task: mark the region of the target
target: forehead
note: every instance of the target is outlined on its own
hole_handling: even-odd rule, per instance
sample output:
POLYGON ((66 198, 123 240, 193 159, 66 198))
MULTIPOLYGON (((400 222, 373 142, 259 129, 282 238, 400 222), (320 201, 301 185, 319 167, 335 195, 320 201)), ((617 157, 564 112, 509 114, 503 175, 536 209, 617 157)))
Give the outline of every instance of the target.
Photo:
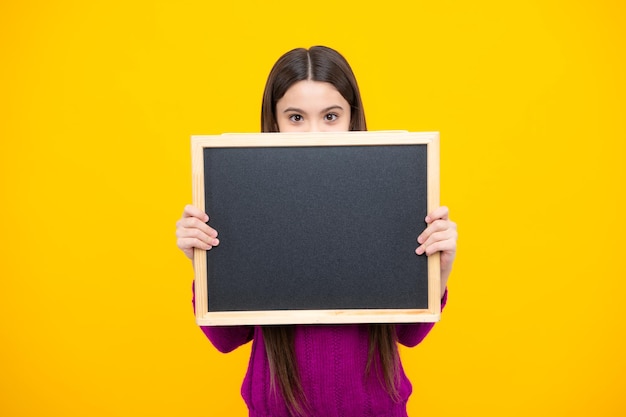
POLYGON ((311 108, 319 106, 326 107, 333 105, 339 105, 345 108, 348 104, 347 102, 335 87, 331 83, 308 80, 304 80, 296 83, 291 86, 277 103, 277 108, 295 107, 304 108, 311 108))

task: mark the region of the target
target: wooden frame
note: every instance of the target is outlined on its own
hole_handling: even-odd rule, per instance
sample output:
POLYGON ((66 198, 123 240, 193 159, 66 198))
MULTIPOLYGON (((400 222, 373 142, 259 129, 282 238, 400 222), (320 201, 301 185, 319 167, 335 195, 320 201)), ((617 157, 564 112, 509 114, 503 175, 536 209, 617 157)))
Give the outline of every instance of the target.
MULTIPOLYGON (((441 292, 440 283, 439 254, 428 256, 428 308, 398 308, 326 309, 316 310, 308 309, 237 311, 211 311, 209 307, 208 285, 207 260, 207 252, 199 249, 194 249, 195 288, 195 311, 197 324, 202 326, 241 325, 329 324, 348 323, 402 323, 439 321, 440 315, 440 300, 441 292)), ((439 206, 439 132, 427 132, 387 131, 383 132, 298 133, 227 134, 212 136, 192 136, 192 164, 193 204, 202 210, 206 210, 205 201, 205 182, 204 149, 209 148, 274 148, 375 146, 404 145, 424 145, 427 149, 427 209, 429 213, 439 206)))

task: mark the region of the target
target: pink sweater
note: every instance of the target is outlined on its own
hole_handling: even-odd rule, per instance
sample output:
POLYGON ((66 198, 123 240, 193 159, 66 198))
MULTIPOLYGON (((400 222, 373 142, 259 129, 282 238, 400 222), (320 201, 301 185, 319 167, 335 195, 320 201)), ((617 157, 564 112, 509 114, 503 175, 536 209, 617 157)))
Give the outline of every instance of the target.
MULTIPOLYGON (((412 387, 400 364, 401 376, 399 388, 400 402, 394 403, 379 381, 376 372, 372 371, 366 379, 365 371, 368 355, 368 325, 350 325, 317 325, 295 326, 295 346, 296 358, 304 392, 314 413, 312 417, 407 417, 406 403, 412 391, 412 387)), ((269 367, 261 328, 257 326, 217 327, 201 327, 203 332, 220 352, 227 353, 253 340, 251 355, 247 373, 240 391, 252 417, 290 417, 279 390, 275 395, 271 393, 269 367)), ((435 323, 397 324, 396 329, 399 343, 409 347, 419 344, 431 330, 435 323)), ((447 289, 442 300, 442 310, 447 300, 447 289)))

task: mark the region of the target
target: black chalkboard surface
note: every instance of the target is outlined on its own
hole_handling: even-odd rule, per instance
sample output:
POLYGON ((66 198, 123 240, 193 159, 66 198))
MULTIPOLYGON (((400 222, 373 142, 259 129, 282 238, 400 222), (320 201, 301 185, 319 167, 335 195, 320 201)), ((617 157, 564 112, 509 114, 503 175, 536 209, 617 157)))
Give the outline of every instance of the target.
POLYGON ((324 323, 436 321, 439 317, 439 300, 438 257, 416 256, 417 236, 425 227, 424 216, 438 204, 438 134, 402 132, 343 132, 307 134, 248 134, 192 137, 194 204, 206 211, 211 219, 209 224, 219 232, 220 245, 209 251, 195 250, 197 323, 204 325, 324 323))

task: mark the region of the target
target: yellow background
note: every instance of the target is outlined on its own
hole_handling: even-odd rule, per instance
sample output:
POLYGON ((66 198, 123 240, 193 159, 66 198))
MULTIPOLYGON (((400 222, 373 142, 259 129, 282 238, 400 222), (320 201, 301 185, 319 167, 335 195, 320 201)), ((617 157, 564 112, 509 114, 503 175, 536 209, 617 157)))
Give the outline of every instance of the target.
POLYGON ((175 247, 175 222, 191 198, 189 135, 258 131, 262 88, 269 69, 280 54, 293 47, 326 44, 340 50, 350 61, 360 82, 370 129, 440 130, 441 134, 442 203, 448 205, 459 228, 458 257, 450 284, 450 302, 439 325, 420 347, 401 351, 416 392, 408 404, 411 416, 617 416, 626 414, 625 275, 624 263, 626 148, 626 18, 622 1, 542 1, 523 2, 447 1, 384 2, 370 7, 367 2, 166 1, 25 1, 0 4, 0 298, 0 416, 243 416, 247 412, 238 392, 246 369, 249 346, 227 355, 218 354, 194 324, 191 306, 192 265, 175 247))

